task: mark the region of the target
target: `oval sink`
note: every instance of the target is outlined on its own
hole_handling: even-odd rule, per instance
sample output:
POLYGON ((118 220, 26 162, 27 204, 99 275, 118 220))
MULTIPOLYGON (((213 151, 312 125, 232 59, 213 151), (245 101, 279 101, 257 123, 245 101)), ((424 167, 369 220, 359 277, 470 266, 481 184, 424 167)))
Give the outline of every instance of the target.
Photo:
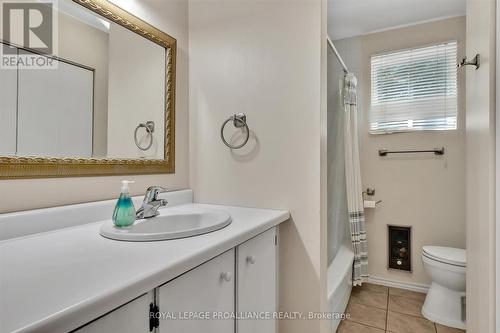
POLYGON ((155 241, 182 238, 195 236, 215 231, 223 228, 231 223, 231 217, 227 212, 220 210, 188 207, 176 207, 159 210, 159 215, 153 218, 137 220, 132 226, 123 228, 116 227, 111 220, 104 222, 100 229, 100 234, 107 238, 126 241, 155 241))

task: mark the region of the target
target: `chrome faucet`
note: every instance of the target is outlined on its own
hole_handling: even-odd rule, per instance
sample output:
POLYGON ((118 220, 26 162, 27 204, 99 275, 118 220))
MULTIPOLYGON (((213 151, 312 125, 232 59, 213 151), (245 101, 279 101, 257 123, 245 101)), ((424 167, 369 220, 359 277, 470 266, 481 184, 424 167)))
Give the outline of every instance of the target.
POLYGON ((168 201, 164 199, 157 199, 158 194, 167 191, 163 187, 157 186, 152 186, 147 189, 141 208, 138 209, 135 216, 139 219, 145 219, 154 217, 159 214, 158 210, 159 208, 167 205, 168 201))

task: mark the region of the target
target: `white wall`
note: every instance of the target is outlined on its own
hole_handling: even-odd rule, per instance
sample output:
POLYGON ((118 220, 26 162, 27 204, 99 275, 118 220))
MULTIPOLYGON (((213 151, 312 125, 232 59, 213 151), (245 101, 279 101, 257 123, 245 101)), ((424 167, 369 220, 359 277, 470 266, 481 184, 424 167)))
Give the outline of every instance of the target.
MULTIPOLYGON (((113 23, 110 28, 109 37, 108 127, 108 157, 115 158, 137 158, 164 159, 165 113, 165 83, 166 53, 164 48, 132 32, 125 28, 113 23), (135 130, 138 125, 152 120, 155 124, 152 146, 146 151, 140 150, 136 145, 134 139, 135 130)), ((146 148, 150 143, 150 137, 142 127, 136 134, 140 145, 146 148)))
MULTIPOLYGON (((138 195, 144 192, 147 186, 154 185, 161 185, 171 189, 187 188, 189 180, 188 159, 189 148, 188 121, 188 57, 188 8, 187 1, 168 0, 164 1, 148 0, 135 1, 121 0, 116 2, 125 9, 176 38, 178 47, 176 111, 176 173, 168 175, 136 176, 125 176, 137 182, 131 188, 133 195, 138 195)), ((94 177, 23 180, 0 180, 0 212, 6 212, 68 204, 113 198, 118 195, 121 180, 124 176, 116 176, 112 177, 94 177)))
MULTIPOLYGON (((234 0, 218 1, 190 1, 189 9, 190 53, 190 124, 191 146, 190 158, 191 184, 197 201, 260 207, 291 209, 292 220, 280 227, 280 311, 319 311, 322 300, 327 294, 322 285, 326 267, 326 259, 322 250, 322 227, 320 221, 320 161, 321 127, 320 122, 322 66, 322 4, 320 0, 288 1, 265 0, 257 1, 234 0), (220 126, 226 118, 237 112, 246 112, 252 136, 247 146, 243 150, 231 151, 223 145, 219 136, 220 126)), ((280 332, 320 332, 319 321, 280 321, 280 332)))
POLYGON ((58 36, 59 40, 58 47, 58 55, 63 58, 92 68, 94 69, 93 110, 93 157, 105 157, 107 152, 107 132, 108 110, 108 33, 98 29, 71 16, 60 12, 58 18, 58 25, 59 29, 58 36))
POLYGON ((467 331, 473 333, 494 333, 495 318, 498 314, 499 309, 495 309, 495 195, 495 65, 495 1, 485 0, 467 0, 467 55, 470 59, 477 53, 481 54, 482 61, 480 69, 476 71, 471 67, 467 68, 467 108, 466 149, 467 153, 466 164, 466 186, 467 190, 466 203, 467 249, 467 331))
MULTIPOLYGON (((17 71, 10 69, 0 69, 0 99, 1 103, 0 110, 0 155, 6 156, 15 155, 16 149, 16 134, 17 118, 16 114, 17 102, 17 71)), ((0 44, 0 47, 5 48, 4 44, 0 44)))
POLYGON ((60 61, 59 61, 56 69, 45 69, 37 70, 20 68, 18 72, 17 135, 17 156, 61 157, 92 158, 93 95, 94 86, 94 71, 60 61))

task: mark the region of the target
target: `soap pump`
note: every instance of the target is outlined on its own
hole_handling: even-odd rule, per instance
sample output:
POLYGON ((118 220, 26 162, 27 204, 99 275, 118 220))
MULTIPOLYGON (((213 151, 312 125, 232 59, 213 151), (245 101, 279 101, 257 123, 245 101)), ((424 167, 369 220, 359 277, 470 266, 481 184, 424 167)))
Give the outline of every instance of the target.
POLYGON ((115 226, 118 227, 126 227, 131 226, 135 222, 136 216, 136 212, 130 194, 129 184, 134 183, 134 181, 122 180, 121 192, 115 207, 112 218, 115 226))

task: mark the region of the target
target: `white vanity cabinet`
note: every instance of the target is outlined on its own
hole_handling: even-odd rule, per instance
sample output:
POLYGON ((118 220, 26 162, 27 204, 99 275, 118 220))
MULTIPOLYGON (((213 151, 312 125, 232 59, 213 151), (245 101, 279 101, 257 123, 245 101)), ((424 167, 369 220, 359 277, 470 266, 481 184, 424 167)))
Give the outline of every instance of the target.
POLYGON ((277 240, 276 229, 274 228, 249 240, 237 247, 237 276, 236 283, 237 307, 236 311, 244 318, 237 321, 237 333, 275 333, 277 322, 272 317, 277 308, 277 240), (247 313, 252 313, 252 316, 248 317, 247 313), (260 318, 252 318, 256 315, 260 318))
POLYGON ((276 228, 273 228, 208 261, 162 285, 148 293, 101 317, 76 331, 80 333, 105 333, 109 332, 132 333, 150 332, 150 326, 155 327, 151 330, 157 333, 275 333, 277 322, 272 317, 277 307, 277 241, 276 228), (150 316, 159 319, 150 322, 150 316))
POLYGON ((232 249, 158 288, 157 293, 157 303, 161 317, 159 324, 159 333, 186 333, 190 332, 219 333, 234 333, 234 321, 230 318, 218 320, 218 315, 230 314, 234 313, 235 297, 234 277, 235 257, 235 250, 232 249), (198 318, 205 315, 209 318, 206 320, 198 318), (171 318, 164 318, 165 314, 171 318), (189 316, 197 316, 197 318, 189 316))
POLYGON ((126 304, 99 318, 81 328, 73 332, 76 333, 105 333, 109 332, 132 333, 149 333, 149 308, 153 301, 153 291, 152 291, 126 304))

